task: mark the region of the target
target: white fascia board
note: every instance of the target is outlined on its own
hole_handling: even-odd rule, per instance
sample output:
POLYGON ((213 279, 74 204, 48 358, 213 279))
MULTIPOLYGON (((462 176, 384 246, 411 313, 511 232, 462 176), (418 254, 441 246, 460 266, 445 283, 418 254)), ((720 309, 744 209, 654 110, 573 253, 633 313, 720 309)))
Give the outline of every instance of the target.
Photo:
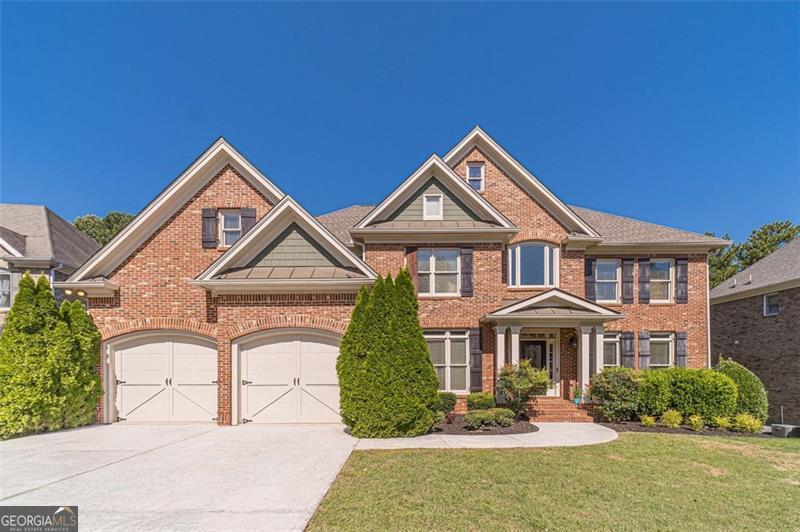
POLYGON ((683 243, 671 242, 654 242, 624 243, 602 242, 592 247, 591 246, 590 255, 632 253, 644 254, 649 253, 668 253, 672 254, 689 253, 708 253, 716 249, 722 248, 729 244, 728 240, 718 242, 687 242, 683 243))
MULTIPOLYGON (((791 289, 796 287, 800 287, 800 279, 793 279, 786 281, 757 287, 739 291, 734 293, 711 296, 709 298, 711 306, 718 304, 781 291, 791 289)), ((723 283, 729 283, 732 279, 728 279, 723 283)), ((711 291, 716 290, 716 288, 711 291)))
POLYGON ((359 230, 351 230, 352 236, 369 243, 424 242, 451 242, 455 241, 462 242, 506 242, 520 231, 518 229, 488 228, 467 228, 457 229, 453 228, 427 229, 405 229, 401 228, 395 229, 367 228, 359 230))
POLYGON ((93 256, 70 277, 69 281, 78 281, 91 275, 106 273, 94 271, 107 262, 114 264, 115 256, 118 263, 125 259, 143 241, 185 203, 193 191, 199 190, 207 181, 215 176, 226 164, 231 163, 239 169, 247 179, 273 203, 277 203, 285 194, 249 162, 223 138, 219 138, 152 201, 119 233, 93 256), (197 177, 205 177, 204 182, 198 183, 197 177))
POLYGON ((202 273, 196 279, 200 281, 209 281, 237 259, 246 262, 260 252, 263 246, 255 247, 255 243, 265 240, 269 242, 288 226, 292 221, 296 221, 305 230, 311 235, 321 239, 327 250, 331 252, 344 263, 350 263, 370 279, 374 279, 378 276, 372 269, 343 244, 326 228, 299 205, 294 199, 287 195, 256 224, 244 237, 239 240, 202 273))
POLYGON ((555 215, 564 221, 568 221, 585 233, 591 236, 600 236, 593 228, 575 213, 520 163, 478 126, 477 126, 444 156, 444 160, 448 165, 455 164, 464 153, 467 147, 476 140, 480 140, 514 170, 523 177, 522 184, 526 186, 533 195, 550 204, 554 211, 555 215))
POLYGON ((517 311, 524 309, 534 304, 543 302, 552 299, 560 299, 584 309, 605 316, 620 316, 620 314, 600 305, 586 300, 559 289, 554 288, 518 302, 491 313, 488 315, 497 317, 510 315, 517 311))
POLYGON ((468 185, 465 180, 460 178, 438 155, 434 154, 423 163, 417 170, 359 222, 355 225, 353 229, 364 229, 381 214, 393 207, 397 207, 417 190, 413 185, 421 185, 426 177, 429 171, 435 168, 442 172, 443 184, 451 184, 455 186, 455 190, 451 189, 457 196, 469 206, 489 217, 504 228, 511 228, 515 227, 506 217, 468 185))
POLYGON ((101 297, 112 297, 119 289, 118 285, 106 279, 99 279, 101 280, 79 281, 75 282, 69 281, 54 282, 52 287, 60 289, 83 290, 88 296, 101 297))
POLYGON ((10 255, 16 257, 22 257, 22 254, 12 246, 4 239, 0 236, 0 245, 3 249, 7 250, 10 255))
POLYGON ((532 316, 509 316, 492 313, 485 316, 481 319, 481 323, 492 322, 501 324, 529 325, 538 327, 559 328, 569 328, 584 325, 599 325, 609 321, 613 321, 625 318, 625 315, 605 315, 572 317, 566 316, 554 316, 550 317, 532 316))

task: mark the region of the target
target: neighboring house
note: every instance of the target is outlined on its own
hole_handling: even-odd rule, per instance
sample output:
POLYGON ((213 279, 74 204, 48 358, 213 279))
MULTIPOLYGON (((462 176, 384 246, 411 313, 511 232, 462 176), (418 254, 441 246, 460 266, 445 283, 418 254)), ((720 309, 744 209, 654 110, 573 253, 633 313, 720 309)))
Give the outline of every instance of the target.
POLYGON ((525 359, 549 372, 554 382, 550 400, 563 403, 575 386, 586 387, 591 375, 612 364, 631 367, 704 366, 709 365, 707 253, 728 243, 711 237, 566 205, 482 130, 477 127, 445 156, 432 156, 376 206, 356 206, 313 218, 224 140, 219 138, 122 231, 60 286, 88 293, 90 311, 103 335, 106 398, 98 415, 101 420, 217 421, 222 424, 338 421, 338 386, 335 367, 339 341, 348 323, 358 288, 372 284, 377 274, 396 274, 402 267, 410 268, 419 293, 420 319, 442 387, 463 396, 474 390, 493 392, 498 367, 525 359))
POLYGON ((785 423, 800 424, 800 237, 785 245, 711 290, 711 320, 712 352, 715 364, 720 356, 734 359, 755 373, 765 385, 769 399, 769 422, 781 423, 781 406, 785 423))
MULTIPOLYGON (((20 278, 25 272, 48 275, 51 283, 65 279, 98 250, 99 246, 96 242, 44 206, 1 203, 0 208, 0 329, 7 313, 13 303, 20 278)), ((63 296, 57 292, 57 296, 63 296)))

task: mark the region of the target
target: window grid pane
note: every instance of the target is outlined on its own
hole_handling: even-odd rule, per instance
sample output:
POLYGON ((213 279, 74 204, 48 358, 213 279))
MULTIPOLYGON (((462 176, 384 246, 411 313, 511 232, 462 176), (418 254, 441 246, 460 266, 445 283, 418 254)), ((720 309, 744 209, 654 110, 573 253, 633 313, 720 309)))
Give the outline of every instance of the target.
POLYGON ((520 281, 521 285, 536 286, 544 285, 544 268, 545 264, 544 259, 545 247, 540 245, 526 245, 520 247, 520 281))
POLYGON ((650 349, 650 366, 668 366, 670 363, 670 342, 662 340, 654 341, 651 338, 650 349))
POLYGON ((670 300, 670 287, 671 283, 668 281, 651 281, 650 291, 651 289, 650 298, 651 300, 666 301, 670 300))
POLYGON ((617 286, 616 282, 596 282, 596 299, 600 301, 617 301, 617 286))

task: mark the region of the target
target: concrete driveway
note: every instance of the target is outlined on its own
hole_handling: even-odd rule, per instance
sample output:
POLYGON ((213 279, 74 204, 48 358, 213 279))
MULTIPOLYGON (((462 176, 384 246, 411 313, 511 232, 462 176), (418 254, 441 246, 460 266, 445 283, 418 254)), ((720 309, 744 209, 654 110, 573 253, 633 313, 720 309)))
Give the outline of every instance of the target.
POLYGON ((209 425, 136 425, 114 424, 34 436, 0 443, 0 505, 79 505, 80 530, 302 530, 357 442, 336 426, 260 426, 220 427, 209 425))

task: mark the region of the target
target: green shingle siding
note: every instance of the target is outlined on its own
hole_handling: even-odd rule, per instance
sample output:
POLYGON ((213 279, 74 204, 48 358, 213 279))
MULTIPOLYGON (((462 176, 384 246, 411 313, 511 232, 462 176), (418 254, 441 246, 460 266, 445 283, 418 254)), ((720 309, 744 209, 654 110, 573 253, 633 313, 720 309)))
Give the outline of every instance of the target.
POLYGON ((392 221, 397 220, 402 221, 423 220, 423 215, 422 196, 428 194, 441 194, 443 197, 443 220, 463 221, 476 220, 481 220, 478 216, 467 207, 447 189, 435 178, 432 178, 422 186, 414 196, 407 201, 390 216, 386 221, 392 221))
POLYGON ((330 266, 343 267, 340 263, 317 243, 300 227, 295 222, 289 226, 249 263, 247 267, 261 266, 274 267, 289 266, 293 267, 310 266, 330 266))

